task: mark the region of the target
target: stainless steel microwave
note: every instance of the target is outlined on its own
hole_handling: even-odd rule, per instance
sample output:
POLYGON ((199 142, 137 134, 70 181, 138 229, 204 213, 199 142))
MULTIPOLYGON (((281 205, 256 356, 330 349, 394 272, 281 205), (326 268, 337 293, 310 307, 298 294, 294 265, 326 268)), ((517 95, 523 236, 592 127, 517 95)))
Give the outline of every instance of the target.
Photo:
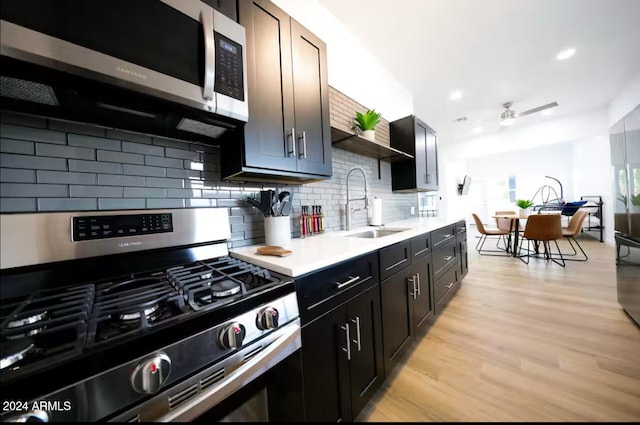
MULTIPOLYGON (((63 0, 3 0, 0 23, 1 53, 3 59, 37 66, 39 70, 28 73, 29 78, 23 78, 21 74, 2 74, 3 97, 57 105, 69 101, 74 95, 56 95, 55 91, 41 91, 50 87, 35 80, 49 70, 141 94, 148 99, 162 99, 166 105, 175 104, 197 111, 202 119, 191 120, 188 115, 174 124, 181 130, 215 136, 216 129, 205 127, 213 123, 246 122, 248 118, 246 71, 245 31, 243 27, 199 0, 99 0, 85 1, 63 0)), ((138 113, 138 118, 156 113, 127 106, 126 102, 102 102, 97 103, 108 109, 138 113)))

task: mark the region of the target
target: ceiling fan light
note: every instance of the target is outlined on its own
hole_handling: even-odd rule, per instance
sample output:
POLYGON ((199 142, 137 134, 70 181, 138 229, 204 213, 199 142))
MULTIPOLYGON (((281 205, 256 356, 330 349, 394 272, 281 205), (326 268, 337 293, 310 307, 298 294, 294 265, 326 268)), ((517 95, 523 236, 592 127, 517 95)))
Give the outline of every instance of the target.
POLYGON ((505 127, 510 126, 515 122, 515 118, 511 117, 507 118, 500 121, 500 125, 505 127))

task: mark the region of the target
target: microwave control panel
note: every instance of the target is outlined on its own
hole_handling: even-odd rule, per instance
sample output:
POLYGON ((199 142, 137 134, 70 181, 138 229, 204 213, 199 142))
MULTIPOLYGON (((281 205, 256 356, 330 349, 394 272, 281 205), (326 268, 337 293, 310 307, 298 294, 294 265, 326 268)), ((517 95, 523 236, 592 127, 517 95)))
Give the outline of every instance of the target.
POLYGON ((244 86, 242 45, 239 44, 219 33, 214 33, 215 47, 215 78, 214 91, 238 100, 244 101, 244 86))
POLYGON ((116 237, 135 236, 159 233, 173 232, 172 214, 168 213, 161 214, 142 214, 110 216, 91 216, 73 217, 72 222, 72 237, 73 241, 80 241, 111 238, 116 237))

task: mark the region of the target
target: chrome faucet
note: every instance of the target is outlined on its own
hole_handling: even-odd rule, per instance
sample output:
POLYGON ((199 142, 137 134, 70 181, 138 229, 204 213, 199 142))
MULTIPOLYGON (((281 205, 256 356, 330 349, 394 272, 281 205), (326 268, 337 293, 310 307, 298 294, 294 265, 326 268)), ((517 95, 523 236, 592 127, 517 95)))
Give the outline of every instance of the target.
POLYGON ((357 211, 361 210, 363 208, 354 209, 350 208, 350 202, 355 201, 364 200, 364 209, 368 210, 369 206, 368 199, 368 184, 366 174, 362 167, 352 167, 347 174, 346 183, 347 189, 346 216, 346 226, 347 230, 351 230, 352 226, 352 222, 351 213, 357 211), (351 175, 355 171, 359 171, 362 173, 364 180, 364 198, 351 199, 350 196, 349 183, 349 179, 351 175))

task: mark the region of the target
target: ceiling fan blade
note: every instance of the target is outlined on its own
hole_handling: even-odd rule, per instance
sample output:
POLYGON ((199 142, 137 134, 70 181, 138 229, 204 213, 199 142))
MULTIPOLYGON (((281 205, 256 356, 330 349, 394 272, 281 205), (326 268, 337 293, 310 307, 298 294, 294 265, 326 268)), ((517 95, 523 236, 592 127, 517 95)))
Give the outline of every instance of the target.
POLYGON ((558 106, 558 103, 554 101, 554 102, 534 108, 528 110, 517 114, 517 117, 525 116, 531 114, 545 110, 551 108, 558 106))

